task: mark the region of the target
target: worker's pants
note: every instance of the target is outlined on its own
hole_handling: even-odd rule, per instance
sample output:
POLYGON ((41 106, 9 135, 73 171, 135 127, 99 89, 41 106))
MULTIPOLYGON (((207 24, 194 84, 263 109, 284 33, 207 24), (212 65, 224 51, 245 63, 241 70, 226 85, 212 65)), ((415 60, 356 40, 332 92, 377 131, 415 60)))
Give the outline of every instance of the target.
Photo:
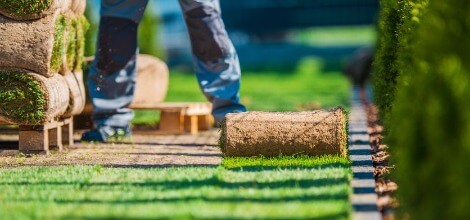
MULTIPOLYGON (((128 107, 133 98, 136 79, 136 62, 138 50, 137 39, 137 29, 143 15, 148 0, 102 0, 101 4, 99 33, 95 60, 91 66, 88 78, 88 85, 93 105, 93 120, 96 126, 109 126, 122 127, 127 126, 133 117, 133 112, 128 107)), ((221 12, 218 0, 179 0, 189 32, 192 48, 194 69, 201 89, 206 97, 213 103, 212 115, 220 122, 227 113, 234 112, 246 111, 245 107, 239 103, 239 93, 241 72, 236 52, 228 36, 221 18, 221 12)))

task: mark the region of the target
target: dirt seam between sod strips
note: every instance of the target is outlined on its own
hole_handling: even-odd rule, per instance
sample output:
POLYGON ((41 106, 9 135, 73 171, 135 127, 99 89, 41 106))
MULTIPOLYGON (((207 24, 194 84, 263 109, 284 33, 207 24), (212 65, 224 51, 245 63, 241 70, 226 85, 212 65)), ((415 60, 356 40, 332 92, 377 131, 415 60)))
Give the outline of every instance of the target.
POLYGON ((354 88, 352 92, 351 109, 348 126, 349 148, 349 157, 352 163, 351 167, 353 174, 353 178, 351 182, 353 193, 351 197, 351 201, 353 209, 352 219, 357 220, 361 219, 374 220, 378 220, 382 218, 377 206, 378 197, 375 191, 375 185, 374 170, 369 138, 366 109, 360 97, 358 88, 354 88))

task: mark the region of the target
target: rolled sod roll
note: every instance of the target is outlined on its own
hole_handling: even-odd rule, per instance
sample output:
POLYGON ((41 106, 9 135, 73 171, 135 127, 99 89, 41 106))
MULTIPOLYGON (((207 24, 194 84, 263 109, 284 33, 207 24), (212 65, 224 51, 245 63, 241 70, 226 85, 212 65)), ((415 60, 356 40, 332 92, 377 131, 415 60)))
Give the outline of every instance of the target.
POLYGON ((72 1, 71 9, 75 14, 82 15, 84 14, 86 7, 86 0, 69 0, 72 1))
POLYGON ((33 73, 22 73, 13 72, 6 74, 0 74, 0 121, 4 121, 12 124, 27 125, 40 125, 60 117, 66 111, 69 104, 69 90, 66 82, 63 76, 59 74, 55 74, 51 77, 47 78, 41 75, 33 73))
POLYGON ((340 106, 334 109, 299 112, 255 112, 235 113, 227 114, 221 128, 221 135, 219 141, 221 149, 225 156, 240 157, 263 156, 270 157, 282 155, 308 155, 312 156, 332 154, 346 156, 346 145, 347 141, 346 126, 346 117, 344 111, 340 106))
POLYGON ((85 49, 85 43, 86 33, 90 26, 89 22, 88 21, 85 16, 81 15, 79 15, 76 20, 72 23, 75 27, 76 33, 76 40, 75 59, 74 68, 73 66, 74 71, 81 71, 83 66, 85 49))
POLYGON ((62 65, 59 73, 65 74, 72 71, 78 71, 82 69, 83 58, 84 54, 85 46, 85 33, 89 26, 88 22, 84 16, 78 16, 70 15, 66 17, 66 24, 64 32, 64 48, 65 52, 62 53, 62 65))
POLYGON ((34 20, 42 18, 54 13, 58 11, 61 12, 65 12, 71 9, 74 2, 71 0, 0 0, 0 14, 15 20, 34 20))
POLYGON ((169 71, 167 66, 164 62, 157 58, 149 55, 140 54, 137 59, 137 74, 136 89, 133 101, 130 106, 132 108, 152 108, 157 106, 165 99, 167 92, 168 88, 169 76, 169 71))
POLYGON ((65 18, 58 13, 56 13, 39 20, 19 22, 0 16, 0 49, 0 68, 9 67, 13 67, 28 70, 49 77, 60 70, 62 63, 64 48, 64 31, 66 24, 65 18))
POLYGON ((82 71, 79 71, 75 72, 69 72, 64 75, 65 80, 69 89, 69 96, 70 98, 68 107, 66 111, 63 115, 63 117, 67 118, 76 115, 80 114, 83 110, 85 106, 86 98, 85 91, 85 87, 83 79, 83 73, 82 71))

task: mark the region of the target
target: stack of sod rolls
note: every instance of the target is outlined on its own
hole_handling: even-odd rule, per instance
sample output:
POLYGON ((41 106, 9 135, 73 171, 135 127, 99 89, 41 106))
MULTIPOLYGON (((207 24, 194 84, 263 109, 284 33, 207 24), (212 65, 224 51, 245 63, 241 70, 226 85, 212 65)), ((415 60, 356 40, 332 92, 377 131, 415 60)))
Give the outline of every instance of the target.
POLYGON ((89 23, 83 15, 87 0, 0 0, 0 117, 0 121, 22 125, 40 125, 64 117, 69 117, 80 113, 83 109, 85 102, 85 91, 83 83, 83 74, 81 69, 84 50, 84 35, 89 23))

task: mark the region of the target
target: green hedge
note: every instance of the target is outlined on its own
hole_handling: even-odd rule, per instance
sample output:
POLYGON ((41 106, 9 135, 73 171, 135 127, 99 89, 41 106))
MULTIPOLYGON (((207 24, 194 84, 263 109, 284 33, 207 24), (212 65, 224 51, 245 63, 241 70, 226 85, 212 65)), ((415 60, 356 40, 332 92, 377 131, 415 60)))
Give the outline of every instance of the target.
POLYGON ((398 13, 396 1, 392 0, 381 0, 380 5, 381 9, 380 14, 380 18, 378 26, 379 32, 376 55, 373 64, 373 81, 375 102, 380 111, 381 116, 385 117, 385 113, 389 111, 393 99, 398 71, 395 64, 397 57, 397 52, 398 42, 397 35, 395 34, 401 21, 398 13))
POLYGON ((415 40, 414 35, 414 31, 419 25, 420 20, 428 0, 381 0, 380 4, 381 8, 379 24, 378 23, 379 33, 378 45, 375 60, 373 65, 374 69, 373 77, 374 79, 374 90, 375 100, 381 115, 387 125, 395 95, 397 82, 400 75, 405 72, 408 72, 406 63, 410 61, 413 57, 410 52, 411 48, 415 40))
MULTIPOLYGON (((470 0, 453 0, 439 1, 430 1, 425 13, 421 18, 420 24, 408 30, 407 41, 398 41, 397 47, 405 52, 398 53, 394 66, 399 68, 400 77, 397 89, 396 99, 393 103, 393 108, 389 123, 390 128, 389 141, 396 163, 396 173, 399 184, 399 197, 404 211, 409 215, 410 219, 467 219, 470 213, 470 136, 470 0)), ((401 36, 403 32, 397 32, 397 36, 401 36)), ((412 8, 410 12, 417 12, 412 8)))

